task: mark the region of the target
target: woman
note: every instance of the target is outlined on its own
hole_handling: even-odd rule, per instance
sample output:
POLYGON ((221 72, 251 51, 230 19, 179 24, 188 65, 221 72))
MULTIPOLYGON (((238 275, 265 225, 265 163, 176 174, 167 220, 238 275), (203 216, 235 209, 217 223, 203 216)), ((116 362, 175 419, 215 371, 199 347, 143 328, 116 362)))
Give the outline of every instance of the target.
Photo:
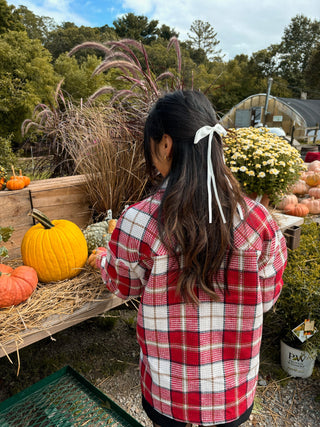
POLYGON ((199 425, 238 426, 249 418, 252 409, 259 369, 259 354, 262 334, 263 314, 272 307, 280 294, 287 253, 285 240, 277 225, 264 207, 241 194, 239 185, 224 163, 222 143, 223 127, 217 123, 215 112, 205 96, 197 91, 177 91, 160 98, 150 112, 145 125, 144 147, 147 170, 152 178, 155 167, 164 180, 152 196, 130 207, 121 215, 107 249, 100 248, 97 254, 89 257, 89 263, 101 269, 102 276, 109 290, 121 298, 141 297, 137 322, 137 337, 140 347, 140 366, 143 407, 155 426, 169 427, 199 425))

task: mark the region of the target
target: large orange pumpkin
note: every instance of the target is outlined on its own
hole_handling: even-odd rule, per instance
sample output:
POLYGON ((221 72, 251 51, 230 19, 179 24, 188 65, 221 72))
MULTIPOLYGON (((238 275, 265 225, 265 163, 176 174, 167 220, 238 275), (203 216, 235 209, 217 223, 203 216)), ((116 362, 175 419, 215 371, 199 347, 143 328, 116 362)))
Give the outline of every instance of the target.
POLYGON ((37 273, 32 267, 24 266, 20 266, 14 269, 9 266, 0 263, 0 307, 2 308, 20 304, 22 302, 28 299, 35 289, 37 285, 38 281, 37 273))
POLYGON ((50 221, 44 214, 36 209, 32 210, 31 215, 40 222, 32 227, 26 232, 23 238, 21 246, 21 252, 24 265, 32 266, 37 272, 40 282, 54 282, 72 278, 80 273, 86 262, 88 255, 88 249, 86 240, 80 228, 74 223, 68 220, 62 219, 50 221))

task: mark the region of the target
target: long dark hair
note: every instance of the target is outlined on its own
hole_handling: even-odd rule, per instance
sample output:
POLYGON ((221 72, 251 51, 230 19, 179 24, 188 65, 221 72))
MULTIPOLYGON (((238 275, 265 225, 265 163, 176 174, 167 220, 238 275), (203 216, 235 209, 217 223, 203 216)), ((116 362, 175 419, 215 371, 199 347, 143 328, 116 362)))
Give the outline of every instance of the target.
POLYGON ((172 162, 167 184, 159 209, 158 224, 161 239, 178 260, 183 256, 180 274, 177 285, 177 291, 188 301, 198 303, 196 287, 200 288, 217 301, 215 290, 216 274, 224 261, 225 265, 224 285, 227 289, 226 272, 233 246, 233 221, 238 202, 244 207, 244 204, 239 185, 224 162, 222 140, 218 134, 214 133, 211 156, 219 197, 226 221, 224 225, 215 197, 212 202, 212 223, 209 225, 208 210, 207 177, 207 158, 208 136, 195 145, 194 138, 197 130, 203 126, 214 126, 217 122, 215 111, 209 101, 200 91, 177 91, 166 95, 158 100, 151 110, 145 124, 144 148, 147 170, 151 177, 154 171, 151 154, 151 138, 155 143, 156 148, 165 133, 172 138, 172 162))

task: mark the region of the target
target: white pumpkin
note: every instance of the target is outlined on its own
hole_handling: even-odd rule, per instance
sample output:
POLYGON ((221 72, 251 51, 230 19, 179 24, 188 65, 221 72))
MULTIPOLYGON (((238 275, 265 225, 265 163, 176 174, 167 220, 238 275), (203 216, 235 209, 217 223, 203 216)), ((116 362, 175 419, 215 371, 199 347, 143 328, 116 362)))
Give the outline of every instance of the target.
POLYGON ((298 204, 298 199, 296 195, 294 194, 286 194, 288 195, 284 195, 283 197, 277 205, 276 207, 279 209, 284 210, 287 205, 290 204, 294 204, 294 205, 298 204))

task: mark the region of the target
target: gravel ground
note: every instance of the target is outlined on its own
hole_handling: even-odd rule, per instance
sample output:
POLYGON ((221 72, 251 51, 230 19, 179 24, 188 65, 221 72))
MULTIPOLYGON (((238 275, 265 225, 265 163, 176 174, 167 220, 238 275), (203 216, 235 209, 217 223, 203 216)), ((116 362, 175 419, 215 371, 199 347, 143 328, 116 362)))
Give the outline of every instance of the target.
MULTIPOLYGON (((142 409, 138 370, 139 350, 135 335, 135 325, 136 311, 124 306, 124 309, 108 311, 106 319, 96 318, 60 332, 54 336, 54 340, 46 339, 20 350, 20 372, 17 378, 17 358, 11 354, 12 364, 5 358, 0 359, 0 401, 4 400, 12 395, 56 371, 67 364, 73 367, 136 419, 145 427, 153 426, 142 409), (110 326, 110 321, 116 323, 110 326)), ((312 377, 306 379, 286 377, 279 364, 278 343, 265 343, 262 348, 261 359, 260 379, 255 401, 255 406, 251 419, 242 426, 271 427, 320 427, 320 367, 317 361, 312 377)))
MULTIPOLYGON (((255 402, 255 408, 250 420, 243 424, 243 426, 269 427, 320 427, 320 367, 317 363, 312 377, 306 379, 289 377, 282 371, 279 363, 269 362, 270 347, 268 343, 261 353, 261 373, 255 402), (280 379, 274 377, 280 375, 280 379)), ((107 378, 97 378, 95 384, 104 392, 142 424, 146 427, 151 427, 152 424, 142 409, 141 402, 138 361, 139 349, 135 339, 135 335, 131 334, 128 338, 132 346, 131 350, 133 356, 137 360, 130 363, 125 370, 107 378)), ((111 333, 116 337, 123 338, 123 329, 118 325, 111 333), (118 326, 122 329, 117 332, 118 326)))
MULTIPOLYGON (((273 380, 267 381, 261 378, 260 383, 267 384, 258 387, 254 410, 249 421, 242 425, 246 427, 250 426, 261 427, 320 427, 320 388, 319 379, 314 378, 302 379, 291 379, 278 382, 273 380)), ((119 405, 129 413, 145 427, 152 427, 152 424, 144 412, 141 405, 140 400, 139 374, 137 365, 133 365, 130 369, 109 379, 98 381, 98 387, 107 394, 119 405)))

